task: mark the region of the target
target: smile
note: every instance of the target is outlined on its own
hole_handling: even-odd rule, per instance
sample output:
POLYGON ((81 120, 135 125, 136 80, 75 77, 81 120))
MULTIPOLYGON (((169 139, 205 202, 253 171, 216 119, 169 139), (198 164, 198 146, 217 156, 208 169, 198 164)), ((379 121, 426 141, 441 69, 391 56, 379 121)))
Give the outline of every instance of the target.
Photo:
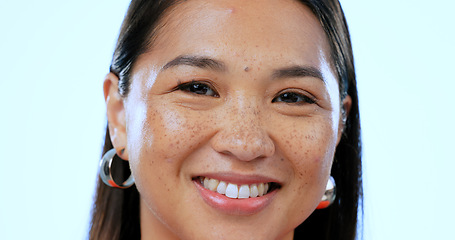
POLYGON ((233 174, 219 174, 210 174, 203 176, 192 177, 192 181, 203 201, 213 208, 224 213, 234 215, 249 215, 257 213, 261 211, 271 204, 281 188, 281 183, 271 178, 259 176, 248 176, 233 174))
POLYGON ((235 199, 239 199, 252 198, 260 197, 267 194, 273 188, 275 188, 275 184, 267 182, 265 183, 252 184, 248 185, 249 184, 244 184, 240 185, 223 181, 218 180, 213 178, 205 177, 199 177, 200 182, 203 187, 207 189, 218 193, 224 195, 229 198, 235 199))

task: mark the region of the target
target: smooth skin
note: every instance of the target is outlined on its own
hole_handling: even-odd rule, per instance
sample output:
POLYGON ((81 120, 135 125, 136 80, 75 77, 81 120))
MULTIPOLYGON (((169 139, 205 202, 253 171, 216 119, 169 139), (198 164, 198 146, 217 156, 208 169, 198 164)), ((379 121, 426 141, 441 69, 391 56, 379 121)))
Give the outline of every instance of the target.
POLYGON ((165 16, 149 51, 139 57, 133 68, 130 91, 126 98, 118 94, 118 78, 113 74, 108 74, 104 83, 104 88, 111 139, 119 157, 129 161, 140 195, 141 239, 292 239, 294 229, 310 215, 319 203, 329 176, 336 147, 342 135, 343 125, 341 110, 349 111, 351 101, 349 95, 341 101, 335 71, 330 58, 328 41, 318 21, 308 8, 295 1, 262 0, 258 1, 226 0, 213 1, 191 0, 177 5, 165 16), (259 212, 251 215, 227 214, 213 208, 203 201, 192 180, 196 176, 220 173, 267 176, 278 180, 281 185, 271 203, 259 212), (182 55, 191 61, 174 60, 182 55))

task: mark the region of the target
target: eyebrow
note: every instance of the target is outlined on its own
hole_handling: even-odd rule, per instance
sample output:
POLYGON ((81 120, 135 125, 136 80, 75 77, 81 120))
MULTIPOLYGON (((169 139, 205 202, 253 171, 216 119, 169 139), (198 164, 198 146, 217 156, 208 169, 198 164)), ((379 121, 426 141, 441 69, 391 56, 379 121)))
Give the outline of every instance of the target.
POLYGON ((162 70, 164 70, 181 65, 193 66, 195 67, 215 70, 218 71, 225 71, 226 69, 226 65, 221 61, 206 57, 202 56, 186 55, 181 55, 172 60, 163 66, 162 70))
POLYGON ((317 78, 325 82, 325 81, 321 72, 321 71, 316 68, 312 67, 302 66, 293 66, 291 67, 275 70, 272 76, 272 78, 277 79, 281 78, 308 77, 312 77, 317 78))
MULTIPOLYGON (((182 65, 191 66, 200 68, 205 69, 210 69, 218 71, 226 71, 226 66, 224 62, 211 58, 203 56, 189 55, 181 55, 170 61, 163 66, 162 69, 163 70, 182 65)), ((303 66, 298 65, 275 70, 272 75, 272 79, 288 78, 311 77, 317 78, 325 82, 321 71, 314 67, 308 66, 303 66)))

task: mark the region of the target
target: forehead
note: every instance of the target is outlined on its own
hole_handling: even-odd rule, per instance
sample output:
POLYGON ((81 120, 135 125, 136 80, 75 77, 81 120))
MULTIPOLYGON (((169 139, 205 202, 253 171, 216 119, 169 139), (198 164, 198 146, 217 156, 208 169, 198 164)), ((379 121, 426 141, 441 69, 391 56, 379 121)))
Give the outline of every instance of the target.
POLYGON ((274 0, 262 0, 258 1, 252 0, 245 1, 241 0, 219 0, 215 1, 191 0, 176 5, 166 12, 157 30, 154 43, 152 49, 159 51, 180 51, 179 55, 197 52, 210 55, 227 54, 246 57, 273 57, 286 56, 290 59, 298 60, 303 57, 308 60, 312 58, 318 61, 320 57, 328 56, 328 46, 325 34, 317 19, 307 7, 297 1, 289 0, 278 1, 274 0))

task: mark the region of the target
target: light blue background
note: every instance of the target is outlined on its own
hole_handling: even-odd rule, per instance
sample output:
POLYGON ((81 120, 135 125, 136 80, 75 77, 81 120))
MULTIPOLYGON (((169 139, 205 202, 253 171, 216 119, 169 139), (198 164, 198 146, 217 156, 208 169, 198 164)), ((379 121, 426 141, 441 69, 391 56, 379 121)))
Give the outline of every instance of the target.
MULTIPOLYGON (((2 185, 0 192, 0 239, 86 239, 99 155, 101 151, 105 122, 105 109, 102 94, 102 80, 107 72, 119 28, 128 4, 127 0, 67 1, 2 1, 0 5, 0 178, 2 185)), ((351 31, 357 70, 364 144, 364 170, 365 204, 364 235, 367 240, 436 239, 453 239, 455 207, 453 203, 455 198, 453 177, 455 138, 455 102, 454 98, 455 34, 454 2, 450 0, 425 1, 421 0, 384 1, 356 0, 341 0, 351 31)))

